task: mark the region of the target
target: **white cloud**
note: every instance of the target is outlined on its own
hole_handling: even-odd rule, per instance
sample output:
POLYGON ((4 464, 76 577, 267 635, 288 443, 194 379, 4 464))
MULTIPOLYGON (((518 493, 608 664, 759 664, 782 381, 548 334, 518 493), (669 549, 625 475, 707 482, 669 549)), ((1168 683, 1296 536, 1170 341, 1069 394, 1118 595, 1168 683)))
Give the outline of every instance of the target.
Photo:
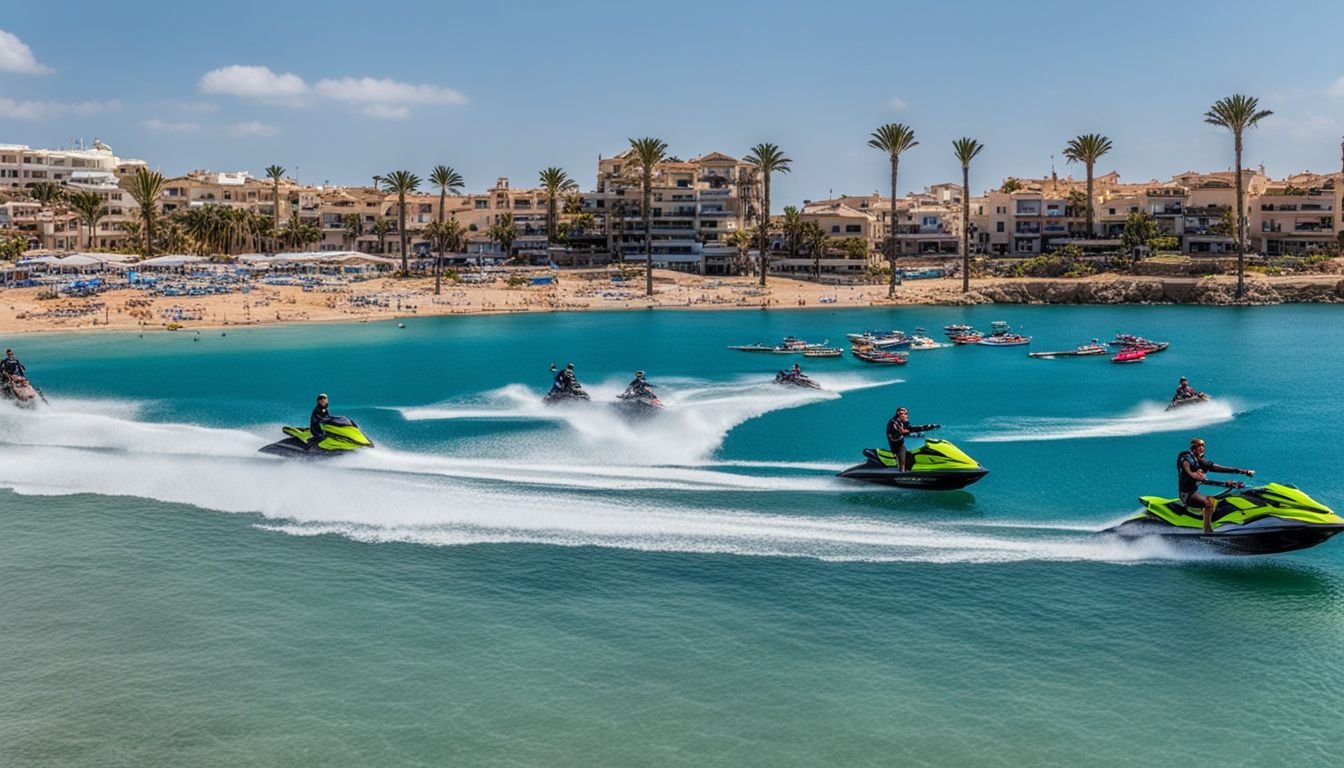
POLYGON ((145 128, 152 131, 162 133, 193 133, 199 131, 201 128, 200 124, 192 122, 171 122, 162 120, 158 118, 151 118, 141 123, 145 128))
POLYGON ((891 97, 886 104, 888 108, 895 111, 900 111, 906 109, 908 105, 904 100, 898 97, 891 97))
POLYGON ((366 106, 362 110, 364 115, 378 119, 391 120, 401 120, 408 119, 411 115, 409 108, 404 106, 391 106, 383 104, 374 104, 366 106))
POLYGON ((43 102, 39 101, 18 101, 0 96, 0 118, 31 121, 36 121, 68 116, 87 116, 120 109, 121 105, 117 100, 101 101, 88 101, 76 103, 43 102))
POLYGON ((278 133, 279 129, 275 126, 262 123, 254 120, 255 121, 246 121, 234 124, 228 127, 228 132, 232 135, 238 137, 265 137, 272 136, 278 133))
POLYGON ((218 106, 212 102, 202 101, 170 101, 167 105, 174 109, 185 112, 206 113, 212 113, 218 111, 218 106))
POLYGON ((230 95, 245 98, 255 98, 292 104, 308 93, 308 86, 301 77, 292 73, 277 74, 265 66, 233 65, 208 71, 198 82, 200 92, 230 95))
POLYGON ((1344 77, 1342 77, 1337 80, 1327 89, 1327 93, 1332 96, 1339 97, 1344 97, 1344 77))
POLYGON ((368 104, 413 105, 419 104, 460 106, 468 103, 467 97, 455 89, 429 84, 413 84, 386 79, 345 77, 340 79, 325 79, 318 82, 315 87, 316 92, 323 97, 353 103, 368 104))
POLYGON ((40 64, 36 60, 30 48, 15 35, 0 28, 0 72, 15 72, 27 74, 44 74, 51 73, 51 69, 40 64))

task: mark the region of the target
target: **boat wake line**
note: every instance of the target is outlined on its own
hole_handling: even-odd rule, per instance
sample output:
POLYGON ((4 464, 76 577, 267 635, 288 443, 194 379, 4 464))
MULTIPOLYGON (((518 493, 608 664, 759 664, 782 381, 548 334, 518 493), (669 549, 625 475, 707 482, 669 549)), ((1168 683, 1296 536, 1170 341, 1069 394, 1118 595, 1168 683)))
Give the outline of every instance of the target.
POLYGON ((609 380, 587 387, 593 402, 547 406, 540 401, 543 394, 516 383, 474 396, 433 405, 397 408, 407 421, 454 420, 521 420, 563 427, 562 431, 541 432, 524 440, 512 439, 507 446, 497 445, 497 438, 470 441, 462 447, 470 456, 500 455, 553 463, 560 461, 583 464, 698 465, 709 461, 734 427, 771 412, 835 399, 845 392, 900 383, 900 379, 874 380, 842 376, 825 378, 826 390, 782 387, 761 379, 711 383, 699 380, 660 379, 654 382, 665 407, 650 418, 632 421, 612 406, 625 383, 609 380))
POLYGON ((1167 411, 1165 403, 1145 402, 1126 414, 1112 417, 1064 418, 1008 418, 996 422, 993 429, 970 437, 967 442, 1021 442, 1133 436, 1155 433, 1185 431, 1230 421, 1248 409, 1239 409, 1236 403, 1223 399, 1167 411))

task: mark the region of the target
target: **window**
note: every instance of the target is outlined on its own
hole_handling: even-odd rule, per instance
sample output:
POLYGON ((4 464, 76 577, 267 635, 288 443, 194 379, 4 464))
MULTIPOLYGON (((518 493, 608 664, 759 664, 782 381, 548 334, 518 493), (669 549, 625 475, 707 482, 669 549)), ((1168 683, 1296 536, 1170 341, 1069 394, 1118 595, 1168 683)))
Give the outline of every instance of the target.
POLYGON ((1001 221, 996 222, 996 232, 1001 233, 1005 231, 1005 223, 1001 221))
POLYGON ((489 201, 484 199, 475 199, 474 202, 474 209, 486 209, 489 205, 489 201))
POLYGON ((1116 213, 1116 209, 1114 208, 1109 208, 1108 211, 1109 211, 1109 215, 1115 215, 1116 213))
POLYGON ((841 231, 839 225, 832 225, 831 230, 832 234, 837 234, 841 231))
POLYGON ((861 225, 855 224, 845 225, 845 233, 861 233, 861 225))

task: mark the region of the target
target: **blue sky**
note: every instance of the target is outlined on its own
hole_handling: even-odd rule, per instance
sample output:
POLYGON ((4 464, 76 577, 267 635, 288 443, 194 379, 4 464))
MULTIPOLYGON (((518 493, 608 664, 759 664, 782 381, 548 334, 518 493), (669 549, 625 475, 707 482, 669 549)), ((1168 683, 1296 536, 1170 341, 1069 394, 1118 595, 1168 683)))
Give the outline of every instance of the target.
POLYGON ((971 170, 974 191, 994 186, 1004 177, 1049 174, 1052 154, 1060 176, 1082 173, 1061 159, 1060 148, 1078 133, 1100 131, 1113 138, 1115 149, 1100 164, 1130 182, 1231 167, 1231 143, 1225 132, 1202 123, 1202 112, 1216 99, 1239 91, 1254 95, 1277 114, 1248 136, 1247 165, 1264 164, 1271 174, 1338 170, 1344 125, 1344 57, 1336 37, 1344 24, 1342 3, 1189 2, 1148 5, 1053 2, 905 4, 844 2, 660 2, 357 3, 95 3, 69 0, 61 3, 6 3, 0 19, 0 142, 47 147, 100 137, 124 157, 143 158, 169 175, 197 168, 253 171, 277 162, 304 183, 367 183, 372 174, 405 168, 424 176, 439 162, 458 168, 473 191, 507 175, 515 186, 534 186, 538 169, 557 164, 589 188, 599 155, 621 151, 630 137, 657 135, 684 159, 713 149, 740 156, 757 141, 777 142, 793 160, 793 173, 777 180, 774 198, 784 203, 888 188, 884 158, 864 144, 874 127, 894 120, 912 125, 921 144, 902 157, 901 191, 960 177, 950 141, 965 134, 987 145, 971 170))

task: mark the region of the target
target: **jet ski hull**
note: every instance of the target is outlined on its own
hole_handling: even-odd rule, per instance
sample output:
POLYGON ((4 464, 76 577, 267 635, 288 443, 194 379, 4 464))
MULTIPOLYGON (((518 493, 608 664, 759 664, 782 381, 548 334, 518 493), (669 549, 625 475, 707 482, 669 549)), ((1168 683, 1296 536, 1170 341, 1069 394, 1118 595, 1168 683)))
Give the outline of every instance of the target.
POLYGON ((259 449, 259 453, 308 460, 324 459, 344 454, 350 453, 350 450, 327 450, 319 447, 309 450, 305 441, 292 437, 265 446, 259 449))
POLYGON ((586 402, 590 401, 590 397, 587 392, 581 390, 575 391, 554 390, 546 394, 543 399, 544 403, 549 405, 574 402, 586 402))
POLYGON ((1212 533, 1203 533, 1203 510, 1189 508, 1178 500, 1149 496, 1139 498, 1145 509, 1137 516, 1105 531, 1126 538, 1157 537, 1172 543, 1187 543, 1231 554, 1260 555, 1294 551, 1317 545, 1344 531, 1344 519, 1292 485, 1270 483, 1262 487, 1248 488, 1238 486, 1213 497, 1212 533))
POLYGON ((894 468, 868 463, 849 468, 839 473, 839 477, 858 480, 895 487, 928 490, 958 490, 976 482, 987 474, 989 470, 982 468, 921 471, 902 471, 894 468))
POLYGON ((930 438, 919 447, 909 453, 910 467, 902 467, 890 451, 868 448, 863 451, 866 462, 844 470, 837 476, 892 487, 940 491, 961 489, 979 480, 989 471, 948 441, 930 438))
POLYGON ((1290 521, 1265 519, 1242 526, 1223 527, 1210 534, 1203 533, 1202 528, 1177 528, 1155 518, 1135 518, 1103 532, 1129 539, 1136 539, 1154 537, 1173 544, 1195 546, 1235 555, 1260 555, 1284 553, 1314 547, 1344 531, 1344 524, 1306 524, 1290 521))

